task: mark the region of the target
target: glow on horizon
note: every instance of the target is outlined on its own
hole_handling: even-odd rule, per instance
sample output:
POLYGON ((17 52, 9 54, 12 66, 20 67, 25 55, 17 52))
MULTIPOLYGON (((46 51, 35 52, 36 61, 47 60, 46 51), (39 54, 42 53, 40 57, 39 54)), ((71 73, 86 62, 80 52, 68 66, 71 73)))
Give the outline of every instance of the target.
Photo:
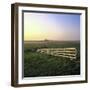
POLYGON ((24 13, 24 41, 37 40, 46 40, 44 39, 52 40, 67 41, 80 40, 80 15, 68 14, 60 14, 44 13, 32 13, 28 12, 30 13, 24 13))

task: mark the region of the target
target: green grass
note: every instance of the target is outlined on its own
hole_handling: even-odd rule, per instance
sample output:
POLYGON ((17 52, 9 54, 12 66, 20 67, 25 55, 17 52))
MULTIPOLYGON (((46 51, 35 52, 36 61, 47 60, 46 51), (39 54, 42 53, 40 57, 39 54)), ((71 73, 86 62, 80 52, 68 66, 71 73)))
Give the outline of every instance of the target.
POLYGON ((68 75, 79 75, 80 73, 80 61, 79 63, 80 59, 80 46, 79 42, 47 42, 41 43, 43 42, 39 43, 38 42, 36 43, 25 43, 24 46, 24 76, 27 77, 45 76, 53 76, 68 75), (44 47, 49 48, 56 48, 65 47, 63 48, 68 47, 73 47, 77 48, 78 52, 77 59, 75 60, 70 60, 69 58, 65 58, 61 57, 53 56, 45 54, 38 53, 35 51, 39 48, 46 48, 44 47))

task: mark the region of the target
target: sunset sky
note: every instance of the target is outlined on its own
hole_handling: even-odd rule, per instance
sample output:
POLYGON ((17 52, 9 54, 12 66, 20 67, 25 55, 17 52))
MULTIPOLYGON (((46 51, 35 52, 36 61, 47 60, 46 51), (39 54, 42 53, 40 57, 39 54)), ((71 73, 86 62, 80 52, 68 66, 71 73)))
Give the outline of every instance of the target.
POLYGON ((45 13, 39 13, 31 12, 33 13, 29 12, 25 12, 24 15, 24 41, 35 40, 46 40, 44 39, 52 40, 67 41, 71 41, 80 40, 80 15, 74 14, 61 14, 45 13))

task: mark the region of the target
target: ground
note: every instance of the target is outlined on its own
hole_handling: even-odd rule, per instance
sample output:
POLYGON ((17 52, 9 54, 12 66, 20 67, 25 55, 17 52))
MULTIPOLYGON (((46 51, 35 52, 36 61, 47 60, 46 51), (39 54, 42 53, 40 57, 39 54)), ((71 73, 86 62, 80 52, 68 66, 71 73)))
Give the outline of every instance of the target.
POLYGON ((79 75, 80 73, 80 45, 79 41, 32 41, 30 42, 29 40, 28 42, 24 42, 24 77, 32 77, 47 76, 54 76, 69 75, 79 75), (73 47, 76 48, 78 52, 77 54, 77 58, 75 60, 71 60, 68 58, 59 57, 45 54, 46 53, 40 53, 36 52, 37 49, 44 48, 64 48, 68 47, 66 48, 71 47, 69 48, 73 47))

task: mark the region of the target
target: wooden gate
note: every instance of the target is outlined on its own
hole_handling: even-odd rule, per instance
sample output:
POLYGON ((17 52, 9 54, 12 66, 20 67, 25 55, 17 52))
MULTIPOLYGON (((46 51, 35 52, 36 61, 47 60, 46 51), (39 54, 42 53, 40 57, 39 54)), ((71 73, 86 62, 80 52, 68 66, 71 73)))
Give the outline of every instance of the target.
POLYGON ((77 53, 77 49, 75 48, 44 48, 40 49, 37 49, 37 52, 42 53, 44 53, 50 55, 63 57, 68 58, 72 59, 70 60, 76 59, 77 53))

